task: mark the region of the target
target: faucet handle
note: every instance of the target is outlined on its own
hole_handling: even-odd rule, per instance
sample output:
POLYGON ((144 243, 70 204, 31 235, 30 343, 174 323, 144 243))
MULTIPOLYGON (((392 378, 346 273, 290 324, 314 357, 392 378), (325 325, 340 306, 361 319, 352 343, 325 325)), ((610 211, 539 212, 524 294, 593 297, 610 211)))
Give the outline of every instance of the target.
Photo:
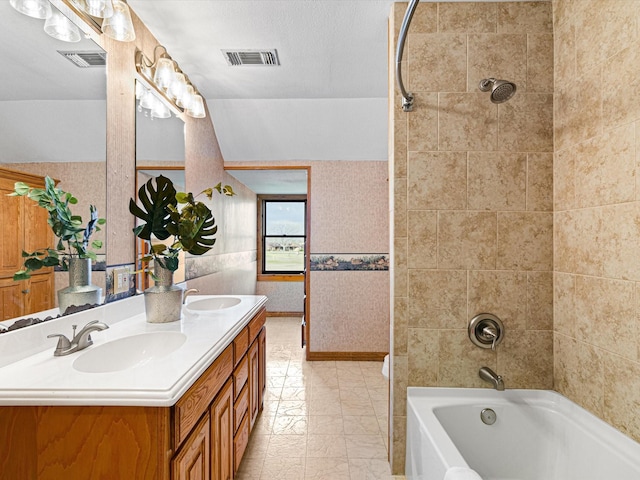
POLYGON ((61 334, 51 334, 46 337, 49 338, 59 337, 58 340, 55 351, 54 350, 54 355, 60 355, 61 352, 70 348, 71 344, 70 341, 65 335, 61 334))

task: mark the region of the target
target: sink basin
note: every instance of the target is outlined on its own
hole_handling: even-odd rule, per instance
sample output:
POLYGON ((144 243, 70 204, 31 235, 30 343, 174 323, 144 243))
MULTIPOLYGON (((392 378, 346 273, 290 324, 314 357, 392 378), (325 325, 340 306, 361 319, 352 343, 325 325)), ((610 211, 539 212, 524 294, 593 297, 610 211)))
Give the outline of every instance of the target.
POLYGON ((73 368, 80 372, 91 373, 99 373, 114 372, 140 366, 168 355, 182 346, 186 340, 186 335, 179 332, 148 332, 118 339, 94 347, 90 347, 73 362, 73 368))
POLYGON ((227 297, 224 296, 220 297, 214 297, 197 300, 187 303, 186 308, 189 311, 193 313, 200 313, 213 312, 233 307, 239 304, 241 300, 234 297, 227 297))

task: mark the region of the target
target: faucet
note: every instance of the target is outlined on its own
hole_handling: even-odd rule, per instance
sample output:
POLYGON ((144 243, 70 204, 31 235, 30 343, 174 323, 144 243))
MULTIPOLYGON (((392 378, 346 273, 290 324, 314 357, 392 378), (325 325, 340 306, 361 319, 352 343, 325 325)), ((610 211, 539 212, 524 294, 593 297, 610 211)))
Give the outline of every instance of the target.
POLYGON ((505 388, 502 376, 496 374, 493 370, 488 367, 482 366, 479 371, 479 377, 483 380, 488 382, 492 384, 495 389, 499 391, 504 391, 505 388))
POLYGON ((93 344, 90 334, 95 331, 102 331, 110 327, 104 323, 95 320, 88 323, 76 334, 77 325, 73 325, 73 337, 71 341, 64 334, 51 334, 46 337, 48 338, 59 337, 59 339, 54 352, 54 356, 64 356, 84 349, 93 344))
POLYGON ((191 295, 192 294, 199 293, 199 290, 194 288, 192 288, 184 291, 183 296, 183 305, 184 303, 185 305, 187 296, 191 295))

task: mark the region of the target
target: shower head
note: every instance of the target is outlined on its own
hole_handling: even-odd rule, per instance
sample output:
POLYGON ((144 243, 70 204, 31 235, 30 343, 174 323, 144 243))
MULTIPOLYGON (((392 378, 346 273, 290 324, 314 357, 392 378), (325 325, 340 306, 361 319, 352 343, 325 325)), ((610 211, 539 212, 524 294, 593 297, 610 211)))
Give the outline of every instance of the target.
POLYGON ((494 78, 480 80, 479 89, 484 92, 491 91, 490 99, 494 103, 499 104, 507 101, 516 93, 516 87, 515 83, 504 80, 498 80, 494 78))

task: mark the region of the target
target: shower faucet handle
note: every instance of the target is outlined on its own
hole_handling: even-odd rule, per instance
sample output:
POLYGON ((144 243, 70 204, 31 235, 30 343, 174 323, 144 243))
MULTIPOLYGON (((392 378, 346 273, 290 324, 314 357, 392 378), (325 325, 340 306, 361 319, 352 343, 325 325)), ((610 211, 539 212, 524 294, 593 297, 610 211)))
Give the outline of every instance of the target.
POLYGON ((487 313, 481 313, 472 318, 469 324, 468 331, 469 338, 475 345, 486 349, 490 348, 494 351, 504 337, 504 326, 501 320, 495 315, 487 313))

